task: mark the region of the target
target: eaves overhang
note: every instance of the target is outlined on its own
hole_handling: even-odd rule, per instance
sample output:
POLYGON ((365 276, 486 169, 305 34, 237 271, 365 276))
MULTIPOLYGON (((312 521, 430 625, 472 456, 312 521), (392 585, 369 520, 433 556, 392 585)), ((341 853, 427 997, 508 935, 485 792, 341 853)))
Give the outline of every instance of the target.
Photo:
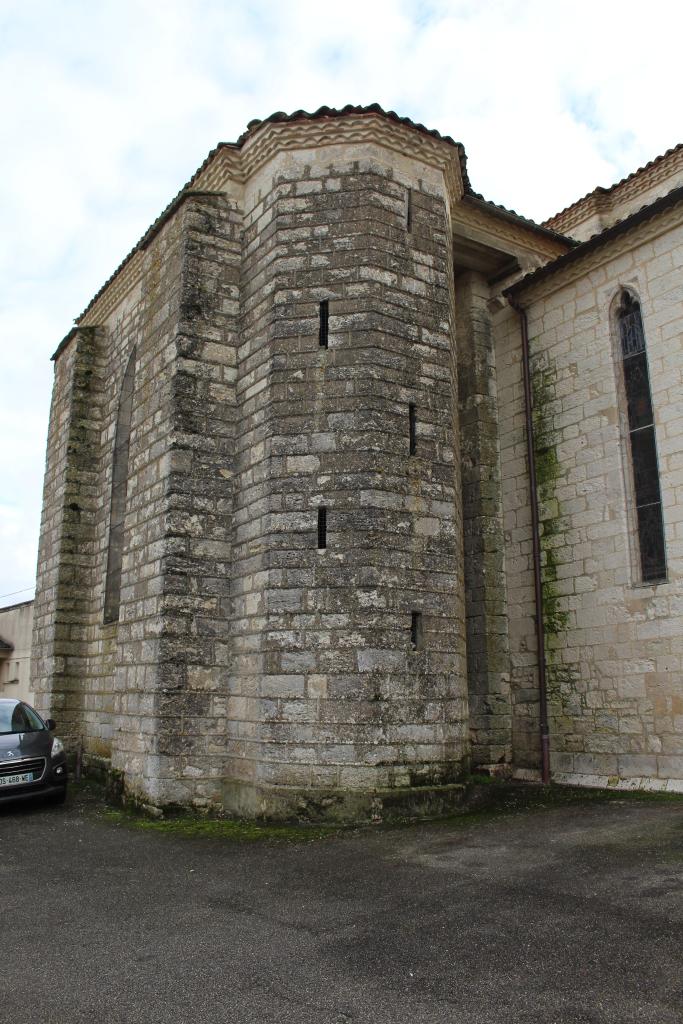
POLYGON ((502 292, 507 298, 516 298, 531 287, 543 281, 573 264, 581 261, 583 257, 607 245, 614 240, 626 235, 636 227, 654 218, 683 201, 683 185, 651 203, 644 206, 633 214, 584 242, 579 244, 568 252, 529 274, 502 292))
MULTIPOLYGON (((267 135, 268 129, 277 129, 282 125, 295 125, 299 122, 335 122, 343 119, 378 118, 414 132, 423 137, 424 145, 453 147, 462 201, 484 210, 493 217, 524 226, 535 234, 571 245, 571 240, 504 207, 489 201, 473 191, 467 171, 467 159, 464 146, 450 137, 409 118, 400 116, 393 111, 385 111, 378 103, 362 106, 349 104, 340 109, 323 106, 311 113, 299 109, 291 114, 277 112, 264 119, 250 121, 246 130, 235 142, 221 142, 211 151, 198 169, 142 236, 95 295, 74 323, 81 324, 99 300, 125 267, 147 248, 159 232, 188 197, 199 193, 204 194, 214 187, 210 181, 217 158, 235 163, 247 158, 247 151, 256 152, 262 144, 262 136, 267 135)), ((52 358, 56 359, 74 337, 75 331, 71 330, 57 348, 52 358)))

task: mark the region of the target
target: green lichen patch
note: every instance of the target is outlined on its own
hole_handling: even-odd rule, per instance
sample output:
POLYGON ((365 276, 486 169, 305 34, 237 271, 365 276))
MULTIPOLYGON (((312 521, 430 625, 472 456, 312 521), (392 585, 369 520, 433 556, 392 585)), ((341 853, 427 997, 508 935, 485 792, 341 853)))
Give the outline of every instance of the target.
POLYGON ((272 842, 301 843, 322 841, 345 830, 340 826, 311 826, 276 823, 272 824, 236 819, 183 816, 168 818, 153 819, 119 809, 106 809, 100 813, 101 819, 112 825, 122 826, 139 831, 175 837, 242 842, 272 842))
POLYGON ((563 647, 563 636, 568 626, 568 614, 558 588, 558 566, 557 551, 562 545, 566 528, 557 496, 557 485, 562 473, 557 447, 560 438, 554 423, 554 406, 556 395, 556 373, 545 357, 535 357, 532 361, 532 375, 534 452, 539 508, 542 573, 542 592, 545 639, 548 658, 548 682, 552 693, 558 694, 561 680, 554 674, 557 667, 556 652, 563 647))
POLYGON ((672 793, 599 789, 553 784, 545 785, 495 780, 472 776, 469 781, 468 811, 442 818, 435 824, 470 826, 498 816, 533 811, 546 811, 554 808, 590 806, 596 804, 642 802, 652 803, 683 804, 683 795, 672 793))

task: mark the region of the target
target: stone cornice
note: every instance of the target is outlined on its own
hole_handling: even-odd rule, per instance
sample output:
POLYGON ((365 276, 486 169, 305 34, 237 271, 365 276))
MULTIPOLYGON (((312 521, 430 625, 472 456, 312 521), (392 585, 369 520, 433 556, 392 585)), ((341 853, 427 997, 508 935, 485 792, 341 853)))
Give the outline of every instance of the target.
POLYGON ((612 201, 610 196, 604 192, 596 191, 583 199, 568 211, 565 211, 567 215, 561 214, 544 223, 551 226, 555 229, 571 236, 571 232, 576 230, 577 226, 583 223, 591 217, 609 212, 612 208, 612 201))
POLYGON ((225 145, 216 149, 211 157, 199 171, 192 182, 193 189, 199 189, 205 191, 224 191, 226 185, 230 182, 235 182, 242 185, 245 179, 242 153, 237 148, 225 145))
POLYGON ((614 258, 653 240, 683 222, 683 188, 675 190, 677 196, 671 195, 655 202, 652 207, 660 206, 665 208, 651 213, 647 207, 629 219, 633 223, 622 222, 585 243, 569 253, 567 257, 561 257, 556 268, 551 265, 536 271, 537 281, 530 280, 531 276, 508 289, 504 294, 518 297, 523 294, 522 304, 526 307, 577 280, 614 258))
POLYGON ((219 149, 210 163, 201 170, 193 183, 195 188, 221 190, 231 181, 243 184, 279 152, 316 149, 331 146, 344 146, 371 143, 425 164, 443 173, 452 206, 461 199, 465 189, 462 175, 459 151, 451 144, 426 134, 419 133, 404 124, 388 121, 377 113, 367 113, 336 118, 279 122, 265 122, 255 131, 247 136, 241 150, 225 148, 219 149))
POLYGON ((346 115, 342 118, 307 120, 279 123, 266 122, 245 141, 242 151, 245 176, 250 177, 279 151, 316 148, 338 145, 344 146, 371 143, 432 167, 443 173, 452 207, 460 200, 465 190, 461 170, 459 151, 452 144, 417 131, 409 126, 391 121, 376 113, 346 115))
POLYGON ((222 143, 213 150, 192 178, 157 219, 95 296, 77 321, 80 326, 104 322, 112 311, 139 282, 143 271, 143 253, 188 196, 196 192, 224 192, 241 187, 279 152, 370 143, 436 170, 443 177, 451 218, 475 224, 487 233, 551 259, 563 251, 562 239, 554 240, 551 232, 493 205, 487 210, 485 200, 473 194, 467 177, 464 148, 449 138, 373 105, 367 108, 349 107, 339 110, 323 108, 313 114, 274 115, 262 122, 253 122, 237 143, 222 143), (464 212, 463 197, 478 200, 464 212))
POLYGON ((683 169, 683 143, 668 151, 640 169, 609 188, 599 187, 544 222, 544 226, 551 228, 562 233, 570 233, 578 225, 594 214, 610 211, 616 206, 637 196, 643 194, 683 169))
POLYGON ((91 302, 77 322, 80 326, 103 322, 141 278, 143 264, 142 253, 185 198, 197 192, 223 192, 231 181, 242 185, 274 156, 283 151, 365 143, 372 143, 434 168, 443 174, 451 208, 461 199, 465 189, 462 175, 460 150, 454 144, 373 112, 335 117, 279 122, 266 121, 246 135, 241 149, 228 144, 217 147, 188 184, 157 220, 91 302))
POLYGON ((566 252, 570 243, 538 231, 537 227, 526 225, 523 219, 508 219, 497 215, 494 207, 490 212, 485 206, 475 206, 468 203, 460 203, 453 212, 453 224, 454 230, 459 227, 475 229, 489 236, 492 244, 502 241, 523 249, 534 255, 541 255, 552 260, 566 252))

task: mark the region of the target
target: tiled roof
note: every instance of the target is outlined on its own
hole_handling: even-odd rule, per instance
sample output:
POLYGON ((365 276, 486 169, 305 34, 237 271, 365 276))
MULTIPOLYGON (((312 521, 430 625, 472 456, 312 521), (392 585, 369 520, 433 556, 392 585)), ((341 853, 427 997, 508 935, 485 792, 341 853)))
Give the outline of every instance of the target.
POLYGON ((636 212, 590 238, 556 259, 532 272, 505 290, 503 294, 507 296, 516 296, 528 287, 552 275, 567 266, 579 260, 585 255, 597 249, 624 234, 640 224, 649 220, 683 200, 683 186, 679 186, 665 195, 642 207, 636 212))
POLYGON ((570 246, 578 244, 575 240, 553 229, 538 223, 504 206, 485 199, 481 194, 468 190, 465 194, 465 198, 471 202, 484 206, 490 212, 511 221, 521 222, 534 231, 547 237, 551 237, 570 246))
POLYGON ((447 135, 442 135, 438 130, 426 128, 423 124, 415 122, 409 118, 399 116, 395 111, 385 111, 378 103, 364 106, 349 104, 340 109, 323 106, 311 113, 299 109, 290 115, 284 112, 275 112, 263 120, 255 119, 249 122, 246 130, 238 139, 236 145, 240 147, 263 125, 270 123, 287 123, 302 120, 317 120, 325 118, 338 118, 353 115, 378 114, 396 123, 402 124, 453 146, 458 150, 463 181, 467 191, 471 189, 466 167, 466 157, 464 146, 447 135))
MULTIPOLYGON (((193 194, 201 194, 192 190, 192 184, 206 167, 216 152, 221 149, 233 145, 226 143, 220 143, 209 154, 203 163, 162 212, 155 220, 136 244, 128 253, 93 297, 75 322, 77 325, 82 320, 123 268, 138 251, 144 250, 187 196, 193 194)), ((75 329, 73 327, 57 348, 51 359, 55 359, 65 345, 72 337, 75 329)))
MULTIPOLYGON (((491 213, 521 222, 531 229, 564 241, 571 241, 552 229, 545 227, 498 204, 491 202, 472 190, 467 171, 467 160, 464 146, 450 137, 405 117, 401 117, 393 111, 386 111, 378 104, 355 106, 350 104, 340 109, 322 106, 312 114, 300 109, 291 114, 276 112, 264 119, 256 119, 249 122, 246 130, 235 143, 222 142, 209 152, 205 160, 143 235, 97 292, 75 322, 79 324, 118 274, 137 252, 144 250, 180 204, 192 191, 194 184, 219 151, 226 148, 241 149, 247 140, 263 126, 269 123, 284 123, 302 120, 316 120, 338 118, 354 115, 375 114, 430 136, 456 148, 458 152, 461 173, 466 196, 484 205, 491 213)), ((72 330, 58 346, 52 358, 56 359, 73 335, 72 330)))
POLYGON ((491 212, 504 215, 522 222, 531 228, 564 241, 570 241, 552 229, 543 226, 499 204, 491 202, 472 189, 467 169, 467 158, 463 144, 455 141, 451 136, 443 135, 436 129, 431 129, 406 117, 401 117, 394 111, 385 111, 378 103, 365 106, 355 106, 350 104, 340 109, 323 106, 313 113, 299 110, 291 114, 277 112, 262 120, 256 119, 248 123, 246 132, 241 135, 236 144, 239 148, 261 126, 268 123, 284 123, 302 120, 313 120, 325 118, 337 118, 351 115, 378 114, 387 119, 406 126, 444 142, 456 148, 458 152, 465 195, 485 205, 491 212))
POLYGON ((542 222, 543 226, 547 226, 570 211, 579 207, 591 197, 596 196, 608 195, 628 182, 661 163, 675 153, 683 149, 683 143, 676 145, 608 187, 598 186, 553 215, 542 222))

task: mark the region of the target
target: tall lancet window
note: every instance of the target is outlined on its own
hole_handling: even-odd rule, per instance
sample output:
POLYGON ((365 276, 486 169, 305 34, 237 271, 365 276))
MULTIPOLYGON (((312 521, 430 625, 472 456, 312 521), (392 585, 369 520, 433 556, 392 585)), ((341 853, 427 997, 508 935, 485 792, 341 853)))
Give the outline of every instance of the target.
POLYGON ((639 303, 627 291, 623 291, 617 313, 617 318, 627 411, 640 558, 641 577, 643 582, 656 582, 666 579, 666 562, 662 508, 654 419, 645 340, 639 303))
POLYGON ((105 588, 104 614, 103 619, 105 623, 117 621, 119 617, 124 532, 128 479, 129 449, 136 354, 134 349, 129 358, 124 375, 120 395, 113 456, 108 555, 105 588))

